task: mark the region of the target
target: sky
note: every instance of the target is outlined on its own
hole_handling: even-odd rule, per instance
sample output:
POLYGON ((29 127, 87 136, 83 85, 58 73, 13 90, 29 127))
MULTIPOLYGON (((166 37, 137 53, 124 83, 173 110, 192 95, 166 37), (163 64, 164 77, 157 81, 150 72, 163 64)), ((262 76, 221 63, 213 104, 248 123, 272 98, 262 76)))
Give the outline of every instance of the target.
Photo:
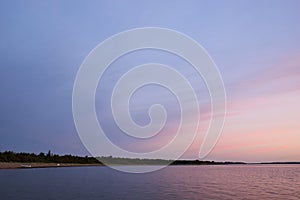
MULTIPOLYGON (((112 35, 132 28, 149 27, 161 27, 179 31, 191 37, 205 48, 218 67, 223 79, 227 95, 227 107, 226 122, 222 133, 213 151, 204 159, 220 161, 244 161, 248 162, 271 161, 300 161, 300 24, 300 1, 295 0, 243 1, 182 1, 166 0, 140 1, 136 0, 128 1, 103 0, 99 1, 17 1, 0 1, 0 151, 11 150, 37 153, 50 151, 60 154, 68 154, 89 155, 78 135, 74 124, 72 112, 72 91, 77 72, 84 59, 94 47, 112 35)), ((197 77, 188 63, 176 56, 166 52, 151 50, 141 50, 122 57, 112 64, 98 86, 96 96, 96 109, 98 118, 102 123, 104 129, 112 134, 108 136, 115 144, 133 151, 149 151, 160 147, 174 136, 172 132, 178 125, 179 116, 178 103, 172 94, 164 88, 153 85, 147 86, 137 91, 132 98, 130 106, 133 120, 138 124, 145 125, 150 122, 146 111, 155 103, 160 103, 164 105, 168 114, 166 126, 158 136, 146 141, 138 141, 120 134, 113 121, 109 107, 111 91, 119 77, 132 67, 142 63, 153 62, 165 63, 173 67, 187 77, 196 91, 202 113, 198 136, 182 158, 191 159, 196 158, 209 122, 210 102, 208 93, 203 81, 197 77)))

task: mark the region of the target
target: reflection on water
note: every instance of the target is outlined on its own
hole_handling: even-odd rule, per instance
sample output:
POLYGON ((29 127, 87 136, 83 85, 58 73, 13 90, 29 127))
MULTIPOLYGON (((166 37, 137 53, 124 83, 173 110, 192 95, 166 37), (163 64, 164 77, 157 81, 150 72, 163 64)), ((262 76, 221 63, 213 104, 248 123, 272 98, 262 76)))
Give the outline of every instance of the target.
POLYGON ((145 174, 129 174, 118 172, 106 167, 85 167, 63 168, 27 169, 9 170, 0 170, 0 200, 13 199, 85 199, 167 199, 263 199, 300 199, 300 165, 228 165, 226 166, 171 166, 156 172, 145 174))

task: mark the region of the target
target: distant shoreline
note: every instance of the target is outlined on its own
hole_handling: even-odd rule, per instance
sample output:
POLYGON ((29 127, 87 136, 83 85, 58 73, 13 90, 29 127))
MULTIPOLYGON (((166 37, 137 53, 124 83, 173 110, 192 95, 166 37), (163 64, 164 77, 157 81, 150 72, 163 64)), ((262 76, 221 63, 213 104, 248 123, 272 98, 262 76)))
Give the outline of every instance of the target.
POLYGON ((179 165, 191 165, 195 166, 204 165, 251 165, 260 164, 264 165, 275 164, 300 164, 300 162, 295 161, 285 162, 261 162, 253 163, 225 161, 215 161, 193 160, 173 160, 141 158, 127 158, 107 156, 97 157, 95 158, 86 156, 84 157, 72 155, 60 155, 54 154, 49 150, 47 154, 42 152, 38 154, 22 152, 19 153, 11 151, 0 152, 0 169, 9 169, 40 168, 63 167, 74 167, 97 166, 106 166, 104 165, 113 166, 137 166, 170 165, 174 166, 179 165))
POLYGON ((96 166, 105 166, 102 164, 89 164, 71 163, 29 163, 11 162, 0 162, 0 169, 22 169, 39 168, 47 168, 70 167, 79 167, 96 166))
MULTIPOLYGON (((70 163, 30 163, 10 162, 0 162, 0 170, 3 169, 24 169, 43 168, 51 168, 70 167, 83 167, 102 166, 107 166, 101 163, 97 164, 90 164, 70 163)), ((281 165, 285 164, 290 165, 300 165, 300 162, 264 162, 262 163, 228 163, 208 164, 170 164, 170 166, 193 166, 222 165, 272 165, 270 164, 277 165, 281 165)), ((151 166, 149 165, 135 165, 138 166, 151 166)), ((128 165, 120 165, 123 166, 130 166, 128 165)))

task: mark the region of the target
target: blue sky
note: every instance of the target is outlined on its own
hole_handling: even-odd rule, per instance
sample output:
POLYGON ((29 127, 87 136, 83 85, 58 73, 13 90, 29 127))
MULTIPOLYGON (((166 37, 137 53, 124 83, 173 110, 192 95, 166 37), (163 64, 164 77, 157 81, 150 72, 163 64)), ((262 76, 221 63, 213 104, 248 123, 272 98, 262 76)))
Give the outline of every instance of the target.
MULTIPOLYGON (((229 113, 233 115, 247 113, 243 106, 248 102, 252 103, 261 98, 266 99, 268 105, 280 106, 280 116, 293 119, 298 116, 299 110, 294 102, 300 98, 297 92, 284 99, 286 92, 299 86, 299 73, 300 37, 299 14, 300 2, 295 0, 281 1, 129 1, 0 1, 0 89, 1 93, 0 106, 0 151, 8 150, 38 152, 51 150, 56 153, 88 154, 77 135, 72 116, 72 89, 76 74, 83 60, 97 44, 114 34, 132 28, 151 26, 169 28, 185 33, 204 46, 216 63, 223 77, 228 97, 229 113), (274 100, 283 101, 283 105, 275 104, 274 100), (297 107, 295 108, 285 107, 286 103, 297 107), (272 97, 276 93, 281 93, 281 97, 272 97), (290 77, 278 81, 277 77, 290 77), (260 79, 261 85, 255 85, 260 79)), ((299 144, 290 142, 299 138, 299 126, 292 124, 282 124, 282 127, 292 127, 291 133, 286 133, 288 140, 282 142, 293 149, 284 151, 281 158, 267 152, 261 158, 254 153, 262 148, 254 138, 252 147, 253 155, 237 144, 235 151, 248 152, 234 155, 234 148, 226 154, 224 149, 237 143, 244 144, 245 140, 230 143, 228 138, 239 138, 241 131, 234 128, 236 121, 230 119, 226 126, 219 145, 209 158, 219 160, 231 159, 236 160, 244 158, 249 161, 273 159, 288 160, 299 158, 299 144)), ((113 80, 123 71, 117 69, 118 65, 128 65, 154 60, 169 63, 180 70, 184 64, 171 56, 161 53, 145 51, 130 55, 112 66, 112 71, 107 73, 106 86, 100 87, 97 94, 99 118, 103 115, 107 96, 113 80)), ((258 138, 251 133, 259 134, 262 130, 272 132, 273 123, 284 123, 279 117, 264 128, 250 129, 248 124, 244 126, 245 132, 252 130, 248 137, 258 138)), ((160 97, 147 100, 137 98, 136 103, 144 109, 156 99, 163 101, 160 97)), ((140 93, 145 95, 162 88, 149 88, 140 93)), ((138 123, 147 123, 147 117, 136 117, 138 123)), ((129 145, 123 139, 113 138, 122 145, 129 145)), ((168 105, 172 107, 176 104, 170 95, 168 105)), ((170 123, 176 124, 176 112, 173 116, 170 123)), ((277 143, 270 143, 268 147, 276 148, 277 143)), ((262 110, 264 106, 259 104, 255 109, 262 110)), ((108 123, 107 128, 113 130, 113 126, 108 123)), ((181 70, 188 75, 192 72, 181 70)), ((203 100, 204 108, 208 100, 203 100)), ((258 124, 254 119, 250 124, 258 124)), ((272 107, 266 113, 272 113, 272 107)), ((276 136, 278 142, 283 139, 276 136)), ((144 112, 133 114, 139 116, 144 112)), ((197 88, 202 91, 203 85, 197 88)), ((187 157, 195 151, 191 150, 187 157)), ((241 115, 238 119, 244 119, 241 115)))

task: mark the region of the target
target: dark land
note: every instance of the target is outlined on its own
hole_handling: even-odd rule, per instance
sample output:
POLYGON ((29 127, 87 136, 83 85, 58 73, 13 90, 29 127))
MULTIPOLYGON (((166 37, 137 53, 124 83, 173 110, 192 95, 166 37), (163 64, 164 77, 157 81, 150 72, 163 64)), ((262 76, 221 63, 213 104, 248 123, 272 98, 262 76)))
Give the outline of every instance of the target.
POLYGON ((47 154, 42 152, 38 154, 32 153, 26 153, 24 152, 18 153, 11 151, 7 151, 3 152, 0 152, 0 169, 23 168, 34 168, 57 167, 62 167, 85 166, 91 166, 114 165, 216 165, 251 164, 300 164, 300 162, 268 162, 256 163, 234 162, 219 162, 211 161, 189 160, 176 160, 154 159, 125 158, 111 157, 113 156, 99 157, 96 158, 87 156, 75 156, 69 154, 65 155, 52 154, 49 150, 47 154))

